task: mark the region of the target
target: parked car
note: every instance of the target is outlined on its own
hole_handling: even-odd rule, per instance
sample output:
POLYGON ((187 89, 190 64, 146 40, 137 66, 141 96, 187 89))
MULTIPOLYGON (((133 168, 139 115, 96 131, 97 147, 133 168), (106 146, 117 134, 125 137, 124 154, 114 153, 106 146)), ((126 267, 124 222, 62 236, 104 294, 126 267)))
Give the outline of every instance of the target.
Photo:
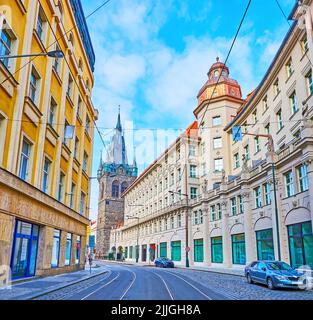
POLYGON ((298 289, 300 288, 305 289, 306 284, 306 280, 302 278, 303 274, 299 272, 286 263, 281 261, 254 261, 245 268, 245 275, 249 284, 257 283, 266 284, 269 289, 273 290, 276 288, 291 288, 298 289))
POLYGON ((173 261, 167 258, 156 258, 154 262, 156 267, 169 268, 174 268, 174 264, 173 261))

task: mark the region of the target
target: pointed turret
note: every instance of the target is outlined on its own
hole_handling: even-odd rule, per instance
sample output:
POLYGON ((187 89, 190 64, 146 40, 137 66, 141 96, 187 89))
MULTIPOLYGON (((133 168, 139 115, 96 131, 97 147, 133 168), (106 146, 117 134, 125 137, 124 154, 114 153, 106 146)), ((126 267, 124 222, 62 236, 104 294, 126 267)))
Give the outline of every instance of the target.
POLYGON ((117 122, 116 129, 121 132, 122 132, 121 118, 120 113, 120 106, 119 109, 118 118, 117 122))

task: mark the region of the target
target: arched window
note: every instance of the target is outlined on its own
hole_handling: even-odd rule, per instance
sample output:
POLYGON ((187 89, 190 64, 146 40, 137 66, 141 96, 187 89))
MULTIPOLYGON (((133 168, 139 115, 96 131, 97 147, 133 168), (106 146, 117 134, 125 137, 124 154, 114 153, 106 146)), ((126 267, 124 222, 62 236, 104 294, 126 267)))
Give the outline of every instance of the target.
POLYGON ((117 198, 119 197, 119 185, 118 181, 114 181, 112 184, 112 197, 117 198))
POLYGON ((128 186, 127 182, 123 182, 121 186, 121 194, 123 194, 126 190, 128 187, 128 186))

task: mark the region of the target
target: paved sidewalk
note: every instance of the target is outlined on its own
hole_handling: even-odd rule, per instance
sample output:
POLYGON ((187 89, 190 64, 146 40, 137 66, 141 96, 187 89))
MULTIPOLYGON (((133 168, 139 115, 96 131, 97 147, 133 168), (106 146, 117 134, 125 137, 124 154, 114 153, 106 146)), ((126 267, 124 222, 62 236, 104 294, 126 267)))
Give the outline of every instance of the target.
POLYGON ((0 289, 0 300, 27 300, 32 299, 40 295, 52 292, 52 291, 57 290, 94 277, 101 274, 108 272, 107 268, 105 266, 93 265, 90 273, 89 265, 86 265, 85 270, 62 274, 54 276, 50 276, 41 278, 37 278, 33 280, 26 280, 26 278, 24 282, 13 283, 11 288, 5 289, 0 289))

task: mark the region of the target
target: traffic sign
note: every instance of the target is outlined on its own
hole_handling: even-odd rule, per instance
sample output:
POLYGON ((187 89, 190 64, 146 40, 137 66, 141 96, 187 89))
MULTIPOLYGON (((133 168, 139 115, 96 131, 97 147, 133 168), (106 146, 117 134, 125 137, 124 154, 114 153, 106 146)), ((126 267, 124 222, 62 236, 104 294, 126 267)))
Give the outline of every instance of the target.
POLYGON ((186 249, 185 249, 187 253, 190 252, 190 247, 186 247, 186 249))

